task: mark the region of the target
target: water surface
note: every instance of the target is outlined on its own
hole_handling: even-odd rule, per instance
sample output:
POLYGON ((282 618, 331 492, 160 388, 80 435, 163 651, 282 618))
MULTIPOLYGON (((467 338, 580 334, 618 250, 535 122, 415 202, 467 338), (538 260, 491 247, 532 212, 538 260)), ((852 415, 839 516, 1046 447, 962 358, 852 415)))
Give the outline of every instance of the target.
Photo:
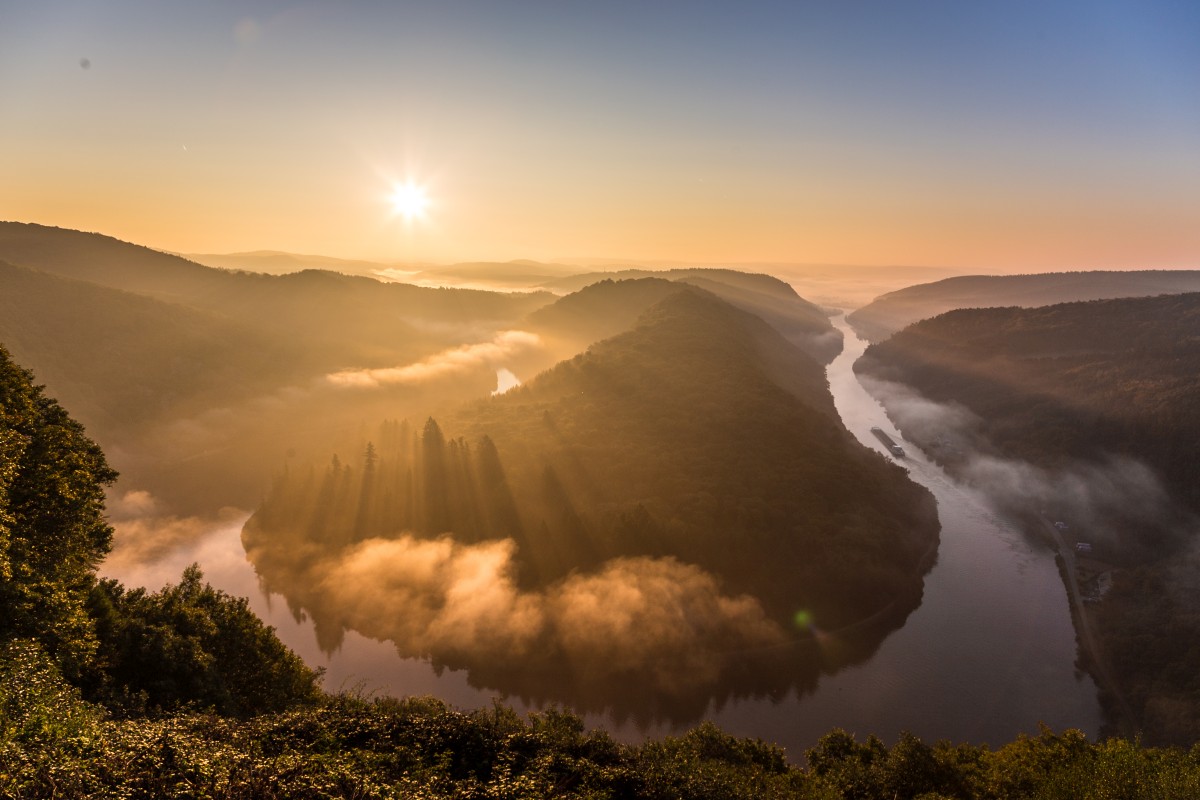
MULTIPOLYGON (((926 576, 922 605, 865 662, 822 677, 813 693, 711 702, 705 715, 730 732, 777 742, 796 759, 823 734, 836 726, 866 737, 871 732, 890 742, 906 729, 931 742, 940 739, 1000 744, 1045 723, 1056 729, 1075 727, 1094 737, 1101 723, 1094 682, 1075 668, 1076 645, 1066 597, 1051 552, 1034 548, 1019 532, 991 513, 980 496, 952 481, 911 443, 903 442, 908 455, 902 462, 913 479, 936 495, 942 530, 937 563, 926 576)), ((283 597, 264 595, 240 544, 241 519, 224 523, 199 543, 185 545, 148 565, 115 565, 107 571, 130 585, 160 586, 193 561, 199 562, 210 582, 230 593, 248 597, 252 608, 277 629, 281 639, 312 665, 325 668, 328 689, 351 688, 399 695, 432 694, 462 708, 485 707, 498 697, 524 710, 528 706, 494 691, 471 686, 464 672, 436 669, 421 660, 401 658, 389 643, 373 641, 349 630, 337 653, 321 653, 310 623, 292 616, 283 597)), ((845 350, 827 369, 831 390, 846 427, 866 446, 885 452, 869 429, 877 425, 902 442, 878 403, 862 388, 851 368, 866 346, 840 318, 834 321, 845 337, 845 350)), ((636 724, 601 714, 587 714, 585 720, 627 741, 679 732, 669 721, 636 724)))

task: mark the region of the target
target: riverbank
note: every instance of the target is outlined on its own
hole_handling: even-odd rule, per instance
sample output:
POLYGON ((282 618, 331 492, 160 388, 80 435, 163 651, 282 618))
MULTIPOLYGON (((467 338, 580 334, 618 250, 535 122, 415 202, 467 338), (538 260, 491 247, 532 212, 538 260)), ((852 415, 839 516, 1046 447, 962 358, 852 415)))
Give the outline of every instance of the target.
POLYGON ((1108 654, 1094 628, 1078 579, 1078 561, 1075 550, 1065 539, 1061 528, 1043 516, 1038 516, 1039 532, 1053 543, 1064 586, 1067 592, 1076 632, 1081 664, 1097 683, 1106 715, 1106 730, 1131 738, 1136 732, 1135 715, 1111 667, 1108 654))
MULTIPOLYGON (((1041 722, 1059 731, 1074 727, 1091 737, 1100 733, 1101 715, 1093 679, 1077 674, 1074 630, 1057 571, 1046 551, 1032 549, 1021 533, 994 516, 977 494, 955 482, 914 447, 908 447, 910 457, 898 463, 934 494, 942 530, 939 544, 926 555, 935 562, 901 626, 875 647, 855 657, 852 666, 819 675, 803 689, 748 695, 715 695, 700 715, 732 734, 777 742, 795 759, 834 727, 896 743, 906 730, 928 741, 946 740, 998 746, 1022 734, 1037 735, 1041 722)), ((400 658, 392 646, 349 632, 338 649, 322 650, 310 619, 295 617, 282 597, 265 595, 240 546, 237 526, 227 526, 202 542, 170 552, 161 562, 115 575, 131 585, 177 577, 184 566, 197 560, 212 584, 243 597, 309 665, 326 668, 326 687, 334 691, 357 685, 376 695, 434 695, 461 709, 489 708, 498 698, 523 713, 538 708, 535 703, 472 686, 462 671, 436 669, 427 661, 400 658)), ((876 400, 861 385, 850 367, 865 347, 839 317, 834 323, 844 331, 846 350, 826 371, 842 422, 858 441, 892 462, 868 429, 879 424, 900 441, 876 400)), ((620 742, 634 743, 681 733, 686 727, 664 719, 622 718, 610 713, 581 714, 585 726, 603 728, 620 742)), ((822 634, 821 645, 832 647, 838 642, 822 634)))

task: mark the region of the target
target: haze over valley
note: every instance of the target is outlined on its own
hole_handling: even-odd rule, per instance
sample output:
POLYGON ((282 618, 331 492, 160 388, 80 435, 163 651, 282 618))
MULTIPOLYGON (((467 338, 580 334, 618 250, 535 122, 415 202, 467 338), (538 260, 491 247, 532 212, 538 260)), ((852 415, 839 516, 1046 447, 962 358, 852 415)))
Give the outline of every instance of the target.
POLYGON ((857 798, 1200 797, 1200 459, 1200 261, 1196 9, 1175 3, 833 4, 296 3, 155 5, 54 0, 0 12, 3 162, 0 166, 0 796, 857 798))
MULTIPOLYGON (((923 577, 937 561, 939 535, 932 497, 911 479, 918 445, 984 494, 979 501, 1024 529, 1036 554, 1040 513, 1068 517, 1103 549, 1107 529, 1126 532, 1101 554, 1110 569, 1129 568, 1188 544, 1193 523, 1189 457, 1167 422, 1163 456, 1144 432, 1109 445, 1093 414, 1073 429, 1079 403, 1028 417, 1050 427, 1021 440, 1040 444, 1015 451, 978 419, 1010 430, 1014 414, 973 402, 967 388, 935 388, 905 360, 939 352, 930 342, 884 357, 875 346, 859 364, 912 453, 900 460, 863 446, 844 426, 884 422, 884 415, 846 419, 823 371, 844 346, 842 328, 777 277, 720 269, 620 270, 553 282, 534 292, 431 288, 315 270, 273 275, 214 269, 98 235, 7 222, 0 235, 5 283, 3 334, 13 354, 75 408, 123 476, 108 496, 116 534, 110 574, 147 575, 242 519, 242 545, 264 589, 313 626, 309 658, 334 658, 349 633, 390 642, 401 656, 464 671, 471 685, 536 706, 551 701, 644 726, 695 724, 716 701, 819 693, 823 676, 868 660, 922 603, 923 577)), ((1136 368, 1155 376, 1166 362, 1146 361, 1148 335, 1163 335, 1169 360, 1186 352, 1190 294, 1047 308, 1044 316, 1070 309, 1140 356, 1136 368), (1143 306, 1163 334, 1117 332, 1112 320, 1143 306)), ((1105 368, 1107 393, 1136 382, 1111 380, 1115 363, 1087 332, 1074 346, 1057 323, 1039 329, 1021 321, 1024 340, 1055 355, 1027 362, 1046 372, 1044 392, 1069 392, 1072 353, 1105 368)), ((994 278, 989 286, 1070 284, 1097 293, 1117 280, 1152 292, 1182 273, 1073 273, 1052 283, 1038 276, 994 278)), ((1013 366, 987 367, 1012 311, 980 316, 983 353, 964 356, 965 374, 1002 375, 1022 386, 1013 366)), ((1177 718, 1149 727, 1110 702, 1108 723, 1170 738, 1188 725, 1177 718)), ((1120 647, 1122 622, 1105 617, 1106 646, 1120 647)), ((1097 409, 1137 407, 1089 391, 1097 409)), ((1121 577, 1104 608, 1117 608, 1126 586, 1121 577)), ((894 339, 897 348, 925 330, 917 326, 894 339)), ((982 396, 1007 403, 993 385, 982 396)), ((1094 672, 1103 687, 1117 673, 1094 672)))

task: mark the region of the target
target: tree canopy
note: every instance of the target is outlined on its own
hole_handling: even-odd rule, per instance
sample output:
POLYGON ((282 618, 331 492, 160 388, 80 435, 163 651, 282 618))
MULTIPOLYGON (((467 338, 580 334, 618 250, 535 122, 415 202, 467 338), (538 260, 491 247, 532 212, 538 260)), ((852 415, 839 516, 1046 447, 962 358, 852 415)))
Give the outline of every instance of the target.
POLYGON ((85 605, 94 581, 95 568, 111 546, 112 530, 104 518, 104 486, 117 479, 99 447, 87 437, 82 427, 34 383, 32 374, 14 363, 6 350, 0 347, 0 606, 6 610, 0 617, 0 640, 21 637, 36 639, 57 659, 68 675, 77 674, 97 646, 85 605))

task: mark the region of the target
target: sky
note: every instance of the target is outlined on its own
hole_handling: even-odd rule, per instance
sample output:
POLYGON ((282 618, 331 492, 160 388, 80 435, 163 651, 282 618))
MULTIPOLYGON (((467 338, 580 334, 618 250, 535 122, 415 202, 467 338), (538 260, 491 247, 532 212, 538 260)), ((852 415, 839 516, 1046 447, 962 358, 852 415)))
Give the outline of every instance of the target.
POLYGON ((669 0, 360 2, 0 1, 0 219, 76 228, 177 252, 222 253, 265 249, 410 263, 508 259, 922 265, 993 271, 1200 266, 1200 3, 1145 0, 718 2, 669 0), (429 200, 423 214, 407 219, 390 201, 397 185, 419 186, 429 200))

